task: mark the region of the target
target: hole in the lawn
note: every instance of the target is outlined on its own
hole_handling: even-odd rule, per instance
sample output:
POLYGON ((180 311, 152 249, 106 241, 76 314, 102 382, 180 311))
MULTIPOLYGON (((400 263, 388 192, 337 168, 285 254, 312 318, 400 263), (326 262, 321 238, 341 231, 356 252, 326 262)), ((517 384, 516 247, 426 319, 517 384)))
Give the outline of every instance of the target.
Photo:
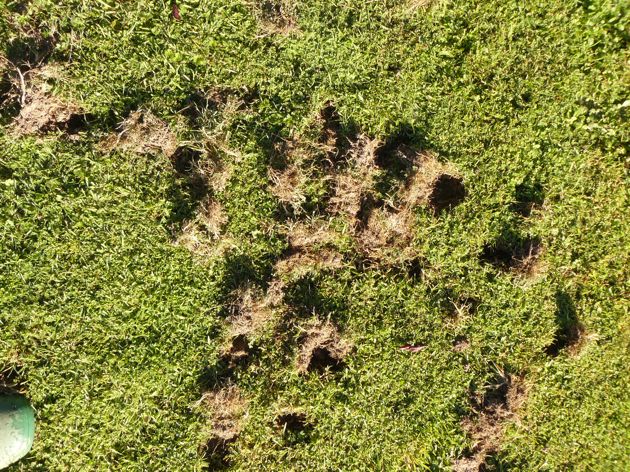
POLYGON ((427 261, 420 257, 415 257, 405 263, 406 272, 408 276, 412 279, 419 279, 423 276, 424 270, 427 266, 427 261))
POLYGON ((457 335, 453 341, 453 350, 456 352, 462 352, 468 350, 470 346, 470 343, 465 335, 457 335))
POLYGON ((331 352, 327 347, 317 347, 312 352, 311 358, 306 370, 322 372, 327 369, 334 370, 339 370, 342 366, 342 360, 335 358, 331 352))
POLYGON ((309 429, 313 426, 305 413, 294 411, 284 411, 277 416, 275 420, 276 426, 283 431, 295 433, 301 432, 309 429))
POLYGON ((494 381, 494 383, 489 385, 484 392, 482 401, 480 405, 484 410, 494 410, 505 407, 507 405, 508 395, 510 385, 509 376, 497 376, 494 381))
POLYGON ((222 360, 230 370, 234 369, 245 364, 252 353, 252 348, 246 335, 240 334, 232 339, 228 349, 223 353, 222 360))
POLYGON ((351 350, 351 345, 341 338, 335 326, 330 323, 325 323, 314 326, 307 334, 304 338, 298 359, 298 370, 302 373, 312 372, 323 373, 327 371, 337 371, 341 369, 345 366, 345 358, 351 350))
POLYGON ((525 217, 529 216, 534 208, 539 207, 544 203, 544 191, 542 186, 539 182, 532 183, 523 183, 515 186, 514 201, 511 206, 511 210, 525 217))
POLYGON ((171 157, 174 169, 181 174, 192 174, 202 157, 202 152, 196 149, 191 148, 187 146, 179 146, 171 157))
POLYGON ((447 174, 442 174, 432 183, 428 201, 429 205, 437 215, 444 210, 450 209, 462 202, 466 196, 466 191, 463 182, 463 178, 447 174))
POLYGON ((324 107, 320 111, 319 117, 321 124, 320 141, 327 149, 328 158, 333 165, 337 163, 337 158, 341 156, 340 149, 343 143, 342 140, 342 135, 341 118, 334 104, 330 101, 325 103, 324 107))
POLYGON ((502 270, 514 269, 520 272, 525 273, 531 272, 535 265, 536 261, 542 250, 542 246, 541 239, 537 237, 524 237, 509 231, 500 237, 492 244, 486 244, 483 248, 482 253, 480 258, 482 262, 488 263, 502 270))
POLYGON ((61 129, 65 131, 71 135, 76 134, 83 130, 88 126, 88 122, 94 118, 94 116, 90 114, 77 113, 73 113, 65 123, 62 123, 61 129))
POLYGON ((204 458, 211 470, 224 470, 230 467, 231 463, 229 459, 230 445, 234 442, 236 438, 228 438, 212 437, 206 444, 204 448, 204 458))
POLYGON ((556 313, 557 331, 554 341, 544 350, 548 355, 556 357, 561 351, 574 349, 580 344, 584 329, 578 318, 574 303, 570 296, 563 292, 558 292, 555 297, 556 305, 556 313))
POLYGON ((419 150, 411 145, 406 143, 403 138, 396 137, 392 140, 388 140, 385 144, 376 150, 375 155, 375 162, 377 166, 390 172, 398 179, 402 179, 405 173, 416 163, 419 150))

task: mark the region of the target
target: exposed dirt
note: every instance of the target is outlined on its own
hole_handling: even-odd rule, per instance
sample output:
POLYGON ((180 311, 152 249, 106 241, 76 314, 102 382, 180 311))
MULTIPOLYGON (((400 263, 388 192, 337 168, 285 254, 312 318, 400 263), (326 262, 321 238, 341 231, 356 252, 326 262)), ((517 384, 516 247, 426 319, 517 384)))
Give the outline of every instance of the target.
POLYGON ((343 368, 345 357, 350 353, 351 349, 350 344, 341 338, 335 326, 329 322, 324 323, 319 323, 310 328, 303 337, 297 362, 297 368, 299 373, 315 372, 322 373, 328 370, 335 371, 343 368))
POLYGON ((221 468, 229 465, 229 447, 238 437, 242 429, 242 425, 246 415, 246 404, 237 387, 232 384, 219 390, 207 392, 203 395, 201 402, 207 409, 210 419, 210 430, 209 439, 202 449, 203 455, 212 467, 221 468))
POLYGON ((25 378, 24 368, 20 362, 19 357, 17 353, 10 353, 8 359, 0 369, 0 395, 4 392, 11 393, 19 392, 20 393, 26 393, 27 389, 27 384, 25 378))
POLYGON ((177 138, 175 134, 169 127, 167 123, 157 117, 148 110, 138 110, 131 113, 118 127, 118 133, 113 134, 104 140, 100 145, 106 150, 116 149, 141 154, 151 154, 159 151, 169 158, 173 156, 178 148, 177 138))
POLYGON ((71 134, 75 134, 86 126, 88 117, 80 108, 71 104, 64 102, 51 94, 39 88, 30 88, 24 95, 25 101, 13 125, 13 129, 17 134, 24 135, 40 134, 57 131, 61 131, 71 134))
POLYGON ((564 351, 570 356, 574 356, 578 354, 584 346, 589 338, 596 338, 597 336, 591 335, 587 335, 585 327, 580 321, 578 317, 576 308, 572 298, 566 292, 558 291, 555 296, 557 329, 554 341, 545 349, 547 354, 554 357, 564 351))
POLYGON ((464 200, 466 193, 463 183, 463 178, 447 174, 440 174, 431 184, 431 189, 428 198, 428 203, 435 213, 439 213, 444 210, 449 209, 459 204, 464 200))
POLYGON ((427 205, 437 215, 456 206, 464 200, 466 193, 462 178, 458 176, 450 166, 440 163, 431 153, 417 153, 414 157, 408 157, 409 160, 413 159, 414 169, 408 178, 402 191, 401 200, 406 206, 427 205))
POLYGON ((201 150, 182 145, 177 147, 174 152, 170 157, 174 168, 179 174, 193 174, 197 168, 198 169, 203 153, 201 150))
POLYGON ((247 336, 243 334, 239 334, 231 339, 228 346, 223 351, 221 358, 227 365, 228 369, 233 369, 244 362, 251 355, 251 347, 247 336))
POLYGON ((474 396, 471 400, 475 416, 462 420, 462 426, 473 441, 472 447, 468 454, 454 462, 453 471, 464 472, 485 470, 487 458, 499 450, 503 436, 504 428, 507 422, 516 420, 518 412, 526 399, 527 393, 527 388, 523 378, 506 374, 498 375, 495 384, 487 386, 482 396, 474 396))

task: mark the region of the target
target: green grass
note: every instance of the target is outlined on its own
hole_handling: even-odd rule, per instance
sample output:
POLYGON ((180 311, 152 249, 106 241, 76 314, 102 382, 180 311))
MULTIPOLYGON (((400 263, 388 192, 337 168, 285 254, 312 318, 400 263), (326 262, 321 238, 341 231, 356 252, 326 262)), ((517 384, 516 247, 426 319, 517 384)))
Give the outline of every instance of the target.
MULTIPOLYGON (((437 217, 423 208, 416 209, 413 248, 424 262, 424 276, 415 279, 385 266, 360 270, 352 263, 337 271, 316 271, 290 282, 288 294, 294 306, 283 337, 267 331, 256 340, 257 355, 231 377, 249 403, 242 433, 231 448, 231 470, 445 470, 472 445, 460 423, 471 413, 470 393, 482 391, 500 371, 523 376, 530 390, 518 420, 508 424, 500 449, 490 459, 491 470, 624 470, 630 467, 629 411, 628 236, 628 116, 630 4, 613 0, 461 1, 435 0, 431 6, 412 10, 404 0, 294 2, 297 27, 286 35, 262 29, 256 8, 244 1, 216 0, 178 1, 183 21, 173 21, 169 1, 32 0, 23 11, 17 1, 5 1, 0 18, 0 53, 15 61, 27 53, 35 30, 57 42, 48 63, 60 66, 53 92, 95 114, 90 126, 76 141, 54 132, 43 137, 15 137, 8 126, 16 110, 7 106, 0 116, 0 227, 0 371, 21 381, 37 411, 38 429, 33 451, 13 470, 202 470, 206 462, 198 452, 209 431, 208 413, 195 404, 216 380, 231 291, 246 282, 265 288, 286 246, 280 205, 269 191, 268 173, 274 141, 298 133, 308 136, 313 118, 327 99, 337 104, 345 131, 358 129, 382 140, 399 133, 454 165, 464 177, 468 196, 460 206, 437 217), (227 213, 226 235, 235 243, 225 252, 202 258, 173 243, 184 215, 196 206, 190 190, 165 156, 103 151, 98 144, 130 111, 146 107, 172 124, 181 138, 201 143, 204 135, 220 134, 225 145, 217 154, 235 169, 225 188, 213 195, 227 213), (297 375, 297 333, 315 317, 333 320, 355 347, 342 371, 327 377, 297 375), (526 280, 479 261, 484 246, 507 234, 538 237, 543 243, 539 274, 526 280), (218 111, 194 126, 179 114, 191 93, 219 89, 244 103, 238 112, 218 111), (576 317, 590 336, 579 356, 544 352, 567 322, 576 317), (295 438, 284 435, 272 425, 277 410, 286 406, 300 407, 316 422, 311 432, 295 438), (545 203, 527 219, 512 211, 520 187, 543 195, 545 203), (475 313, 454 324, 445 312, 461 297, 479 300, 475 313), (463 335, 471 344, 466 352, 453 352, 452 343, 463 335), (399 351, 406 343, 427 345, 419 354, 399 351)), ((350 262, 358 258, 350 244, 343 251, 350 262)))

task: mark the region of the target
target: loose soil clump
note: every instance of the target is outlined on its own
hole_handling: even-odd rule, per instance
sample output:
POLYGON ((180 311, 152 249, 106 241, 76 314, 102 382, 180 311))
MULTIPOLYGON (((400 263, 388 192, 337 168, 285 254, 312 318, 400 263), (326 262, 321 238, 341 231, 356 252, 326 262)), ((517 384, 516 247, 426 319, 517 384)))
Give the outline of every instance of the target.
POLYGON ((175 134, 169 127, 167 123, 157 117, 148 110, 138 110, 131 113, 118 127, 119 132, 109 137, 102 143, 102 147, 107 150, 115 149, 132 152, 139 154, 151 154, 159 151, 169 158, 174 155, 178 147, 177 139, 175 134))
POLYGON ((210 418, 210 437, 202 449, 203 454, 211 467, 222 468, 229 466, 229 448, 237 439, 242 429, 242 424, 246 414, 246 403, 235 385, 230 385, 218 390, 205 393, 200 402, 207 408, 210 418))
POLYGON ((79 107, 66 103, 44 91, 36 88, 29 91, 25 94, 25 101, 14 123, 14 129, 17 134, 24 135, 42 134, 48 132, 61 131, 70 134, 75 134, 85 127, 87 123, 88 117, 79 107))
POLYGON ((351 350, 350 344, 341 338, 335 326, 329 322, 325 323, 320 323, 309 329, 303 339, 298 358, 297 363, 298 372, 305 374, 309 372, 315 372, 322 373, 329 370, 334 371, 340 370, 344 365, 344 360, 351 350))
POLYGON ((476 413, 474 417, 463 420, 462 425, 464 429, 473 440, 472 448, 466 456, 455 461, 453 465, 453 470, 459 472, 474 472, 485 470, 487 458, 492 455, 497 453, 500 447, 504 429, 507 422, 517 418, 517 414, 526 398, 527 389, 522 377, 501 374, 496 380, 496 384, 488 386, 482 396, 476 396, 471 399, 472 406, 476 413))

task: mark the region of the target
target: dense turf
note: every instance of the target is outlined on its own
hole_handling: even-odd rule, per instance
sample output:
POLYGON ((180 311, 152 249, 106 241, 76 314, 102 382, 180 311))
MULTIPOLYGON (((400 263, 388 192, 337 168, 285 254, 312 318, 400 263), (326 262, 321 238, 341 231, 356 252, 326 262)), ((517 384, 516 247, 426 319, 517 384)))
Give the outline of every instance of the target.
MULTIPOLYGON (((4 380, 19 381, 38 411, 38 432, 32 453, 14 470, 202 470, 208 462, 202 451, 213 423, 199 398, 227 382, 237 385, 247 404, 240 435, 230 447, 229 470, 449 470, 452 463, 475 449, 461 422, 474 416, 474 399, 505 373, 523 379, 529 390, 520 411, 507 422, 499 449, 488 455, 488 467, 500 470, 623 470, 630 467, 628 364, 628 194, 628 38, 630 5, 615 0, 463 1, 406 2, 402 0, 283 2, 285 19, 273 17, 266 2, 217 0, 177 1, 181 20, 174 19, 169 1, 5 1, 0 20, 0 54, 10 60, 0 84, 2 95, 26 60, 54 66, 54 93, 83 106, 93 119, 77 140, 55 132, 40 137, 16 137, 9 126, 19 107, 9 99, 0 113, 0 228, 0 367, 4 380), (344 133, 359 131, 384 140, 398 135, 455 166, 464 178, 468 196, 460 206, 437 215, 425 208, 416 208, 412 248, 422 262, 422 275, 393 267, 361 264, 351 237, 341 236, 337 244, 347 262, 338 270, 317 270, 285 280, 288 310, 279 329, 263 331, 253 341, 257 350, 248 363, 227 374, 218 356, 225 339, 230 294, 245 283, 265 289, 287 245, 282 229, 287 215, 269 189, 269 173, 280 137, 310 136, 314 118, 328 99, 336 103, 344 133), (136 108, 150 109, 169 123, 179 139, 207 149, 201 160, 219 159, 233 169, 227 184, 211 194, 227 214, 221 249, 201 256, 174 242, 199 204, 189 177, 176 173, 166 155, 107 150, 98 143, 136 108), (326 375, 299 375, 295 366, 300 332, 315 318, 332 320, 354 347, 341 371, 326 375), (529 239, 542 243, 536 271, 528 276, 494 266, 490 248, 529 239), (314 424, 300 433, 281 432, 273 419, 285 406, 303 410, 314 424), (181 113, 194 95, 218 93, 224 98, 195 121, 181 113), (406 344, 427 346, 415 354, 398 349, 406 344), (454 318, 454 306, 468 302, 472 308, 454 318), (569 340, 578 325, 582 336, 578 347, 569 340), (452 348, 464 339, 470 345, 464 350, 452 348), (521 208, 534 202, 530 216, 521 208)), ((305 214, 317 213, 325 193, 314 180, 306 190, 305 214)))

